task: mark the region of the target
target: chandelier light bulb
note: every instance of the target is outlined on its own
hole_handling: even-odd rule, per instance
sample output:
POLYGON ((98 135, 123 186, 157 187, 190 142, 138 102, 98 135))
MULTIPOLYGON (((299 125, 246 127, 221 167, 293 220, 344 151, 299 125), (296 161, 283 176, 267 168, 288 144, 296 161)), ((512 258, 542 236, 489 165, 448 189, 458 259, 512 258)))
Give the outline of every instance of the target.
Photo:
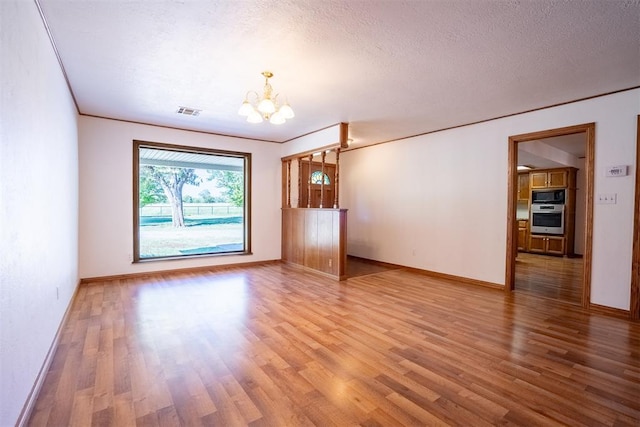
POLYGON ((293 110, 287 102, 278 110, 284 119, 290 119, 294 117, 295 117, 294 111, 293 110))
POLYGON ((254 110, 251 110, 253 111, 249 114, 247 118, 247 122, 252 123, 260 123, 263 121, 263 117, 258 111, 254 110))
POLYGON ((278 95, 273 93, 273 89, 268 80, 273 77, 273 73, 265 70, 262 74, 265 78, 265 82, 262 97, 254 91, 249 91, 246 96, 238 111, 239 115, 247 117, 247 121, 251 123, 259 123, 266 120, 273 124, 282 124, 288 119, 293 118, 295 115, 291 107, 287 101, 283 106, 279 106, 278 95))
POLYGON ((272 115, 270 119, 270 123, 273 124, 277 125, 285 123, 286 120, 285 119, 279 110, 272 115))
POLYGON ((257 110, 264 114, 270 114, 275 112, 276 110, 275 105, 271 99, 265 98, 267 99, 262 99, 258 105, 257 110))
POLYGON ((249 116, 254 110, 253 106, 249 103, 248 99, 245 99, 245 100, 242 104, 238 112, 239 115, 244 116, 249 116))

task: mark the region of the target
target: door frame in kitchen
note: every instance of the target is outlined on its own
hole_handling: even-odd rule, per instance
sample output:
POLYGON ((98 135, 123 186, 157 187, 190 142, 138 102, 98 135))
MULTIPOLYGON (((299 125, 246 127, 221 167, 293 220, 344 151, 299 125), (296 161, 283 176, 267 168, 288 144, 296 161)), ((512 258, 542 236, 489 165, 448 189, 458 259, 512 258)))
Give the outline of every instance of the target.
POLYGON ((583 259, 584 266, 583 270, 581 306, 588 309, 590 305, 592 254, 593 224, 593 215, 594 159, 595 131, 595 123, 587 123, 578 125, 511 136, 508 143, 508 197, 506 265, 505 292, 510 293, 515 289, 515 273, 517 250, 518 224, 516 219, 517 201, 517 160, 518 144, 552 137, 556 137, 580 133, 585 133, 586 138, 585 165, 585 243, 583 259))
POLYGON ((635 195, 634 224, 632 263, 632 275, 630 297, 630 317, 634 320, 640 320, 640 173, 637 171, 640 164, 640 115, 637 115, 637 122, 636 160, 636 172, 635 195))

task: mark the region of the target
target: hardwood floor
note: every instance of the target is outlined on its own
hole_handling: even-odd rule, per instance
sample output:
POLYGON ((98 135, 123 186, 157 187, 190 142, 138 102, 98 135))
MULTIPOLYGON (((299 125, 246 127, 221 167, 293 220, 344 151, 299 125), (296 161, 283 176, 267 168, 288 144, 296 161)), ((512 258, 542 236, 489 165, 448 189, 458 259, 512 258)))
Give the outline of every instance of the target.
POLYGON ((570 258, 519 252, 516 261, 515 290, 525 292, 544 297, 579 305, 582 297, 583 263, 583 258, 570 258))
POLYGON ((638 426, 640 422, 640 323, 583 312, 581 308, 525 294, 506 296, 501 291, 436 279, 403 270, 389 270, 339 282, 306 273, 282 263, 197 274, 176 274, 82 285, 30 421, 30 426, 146 426, 253 425, 285 426, 498 425, 597 425, 638 426))
POLYGON ((383 263, 352 256, 348 256, 347 267, 347 277, 352 278, 394 270, 401 268, 400 266, 383 263))

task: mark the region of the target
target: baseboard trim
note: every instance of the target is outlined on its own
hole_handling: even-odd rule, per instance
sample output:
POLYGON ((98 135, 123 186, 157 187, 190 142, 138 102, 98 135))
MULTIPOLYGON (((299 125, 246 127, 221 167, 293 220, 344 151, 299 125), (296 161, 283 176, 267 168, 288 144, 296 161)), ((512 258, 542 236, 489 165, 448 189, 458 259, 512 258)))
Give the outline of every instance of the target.
POLYGON ((151 277, 161 274, 165 274, 196 273, 206 271, 217 271, 235 268, 240 268, 279 263, 282 261, 278 259, 271 260, 257 261, 219 265, 205 266, 192 267, 175 269, 150 271, 144 272, 128 273, 116 275, 89 277, 80 279, 80 284, 88 284, 114 280, 120 280, 136 278, 151 277))
POLYGON ((288 266, 295 268, 304 272, 313 274, 327 278, 337 281, 342 281, 347 279, 346 275, 342 276, 338 276, 334 275, 314 269, 313 268, 287 261, 282 260, 281 262, 288 266))
POLYGON ((368 263, 374 265, 391 269, 403 269, 408 267, 406 267, 401 265, 390 263, 374 260, 357 256, 352 255, 348 255, 347 258, 349 259, 353 259, 361 262, 368 263))
POLYGON ((63 328, 65 327, 73 305, 77 296, 81 281, 78 281, 75 287, 75 289, 51 344, 41 368, 19 416, 16 422, 16 427, 22 427, 26 426, 29 420, 45 379, 57 350, 63 328))
POLYGON ((601 314, 621 318, 627 319, 627 320, 631 319, 630 311, 628 310, 620 309, 591 303, 589 306, 588 311, 595 314, 601 314))
POLYGON ((407 271, 435 278, 458 282, 459 283, 483 287, 495 290, 504 291, 504 286, 495 283, 454 275, 427 270, 410 267, 402 267, 407 271))
POLYGON ((354 258, 361 261, 389 268, 400 269, 418 274, 441 279, 459 282, 460 283, 484 287, 497 290, 504 291, 504 286, 498 284, 460 276, 411 267, 369 259, 352 255, 348 255, 349 258, 354 258))

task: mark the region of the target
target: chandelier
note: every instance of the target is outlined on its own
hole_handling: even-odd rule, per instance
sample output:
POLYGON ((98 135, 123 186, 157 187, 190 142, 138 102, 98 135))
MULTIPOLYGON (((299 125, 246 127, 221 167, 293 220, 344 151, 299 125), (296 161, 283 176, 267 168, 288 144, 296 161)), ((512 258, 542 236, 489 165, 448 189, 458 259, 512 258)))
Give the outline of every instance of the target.
POLYGON ((262 98, 257 92, 253 91, 247 92, 245 99, 238 112, 241 116, 246 116, 249 123, 260 123, 264 120, 268 120, 270 123, 278 125, 283 123, 288 119, 293 118, 295 115, 289 103, 287 102, 280 106, 277 99, 278 94, 273 95, 273 89, 268 80, 273 77, 273 72, 265 71, 261 73, 265 78, 265 83, 262 98), (251 101, 248 99, 252 97, 251 101))

